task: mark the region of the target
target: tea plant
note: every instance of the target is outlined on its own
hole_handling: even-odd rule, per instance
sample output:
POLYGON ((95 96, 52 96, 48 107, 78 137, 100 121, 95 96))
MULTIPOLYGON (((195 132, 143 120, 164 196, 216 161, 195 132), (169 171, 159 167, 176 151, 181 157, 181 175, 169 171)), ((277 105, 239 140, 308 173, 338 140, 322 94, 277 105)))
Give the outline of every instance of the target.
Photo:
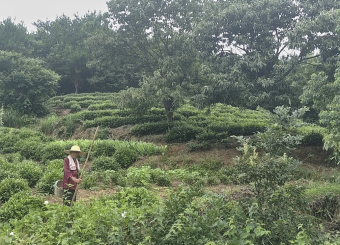
POLYGON ((29 192, 25 191, 20 191, 9 198, 9 200, 1 207, 0 212, 0 221, 3 222, 8 221, 11 219, 15 219, 19 220, 22 218, 31 211, 36 210, 43 210, 45 205, 44 200, 40 197, 36 197, 31 195, 29 192))
POLYGON ((43 175, 43 172, 40 166, 35 162, 26 160, 18 164, 16 168, 21 178, 27 180, 28 184, 30 188, 33 188, 39 180, 43 175))
POLYGON ((117 159, 113 157, 101 156, 96 158, 95 158, 92 164, 91 170, 95 171, 102 170, 113 170, 117 171, 117 170, 121 169, 121 166, 117 159))
POLYGON ((51 115, 47 117, 40 120, 39 126, 39 130, 43 133, 47 135, 52 135, 56 128, 58 124, 60 119, 55 115, 51 115))
POLYGON ((29 187, 27 181, 22 179, 6 178, 0 182, 0 203, 4 203, 8 201, 13 195, 21 191, 29 191, 29 187))
POLYGON ((53 184, 58 180, 61 180, 63 177, 63 172, 59 170, 54 170, 54 169, 46 173, 45 171, 45 173, 39 181, 37 182, 36 187, 38 191, 39 192, 47 194, 53 194, 54 192, 53 184))
POLYGON ((113 156, 116 161, 121 167, 126 169, 130 167, 137 159, 137 151, 128 147, 121 147, 117 149, 113 156))

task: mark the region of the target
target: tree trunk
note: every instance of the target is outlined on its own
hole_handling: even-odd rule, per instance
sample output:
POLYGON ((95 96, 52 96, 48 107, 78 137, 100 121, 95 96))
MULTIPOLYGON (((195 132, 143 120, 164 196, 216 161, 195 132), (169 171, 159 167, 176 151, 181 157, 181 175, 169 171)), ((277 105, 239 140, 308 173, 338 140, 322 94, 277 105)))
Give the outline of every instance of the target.
POLYGON ((164 106, 166 113, 167 121, 170 122, 174 121, 173 120, 173 97, 168 97, 170 98, 164 99, 163 104, 164 102, 164 106))

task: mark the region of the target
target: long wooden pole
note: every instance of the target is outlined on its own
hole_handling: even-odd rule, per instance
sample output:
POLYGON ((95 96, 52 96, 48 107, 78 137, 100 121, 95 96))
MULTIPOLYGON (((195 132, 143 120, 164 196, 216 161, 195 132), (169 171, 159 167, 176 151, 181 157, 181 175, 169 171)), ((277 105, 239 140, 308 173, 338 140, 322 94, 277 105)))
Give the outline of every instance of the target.
MULTIPOLYGON (((97 126, 92 142, 88 153, 87 156, 85 163, 83 167, 83 171, 81 171, 81 174, 79 178, 81 179, 83 174, 85 170, 86 165, 88 161, 92 148, 97 134, 99 127, 100 126, 97 126)), ((77 184, 77 185, 74 193, 72 199, 70 206, 71 208, 73 204, 73 203, 79 188, 80 183, 77 184)))

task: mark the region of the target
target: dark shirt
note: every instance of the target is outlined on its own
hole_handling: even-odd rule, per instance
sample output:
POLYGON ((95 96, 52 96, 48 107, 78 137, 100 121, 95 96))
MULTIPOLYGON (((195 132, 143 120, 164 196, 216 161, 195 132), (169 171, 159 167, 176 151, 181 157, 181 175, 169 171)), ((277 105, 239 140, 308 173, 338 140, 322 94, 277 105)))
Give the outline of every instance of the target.
MULTIPOLYGON (((77 179, 78 179, 78 164, 76 164, 76 169, 77 170, 70 170, 69 163, 69 159, 66 157, 64 160, 64 172, 63 183, 62 187, 65 189, 76 189, 77 183, 76 183, 70 178, 73 177, 77 179)), ((74 162, 76 163, 76 161, 74 162)))

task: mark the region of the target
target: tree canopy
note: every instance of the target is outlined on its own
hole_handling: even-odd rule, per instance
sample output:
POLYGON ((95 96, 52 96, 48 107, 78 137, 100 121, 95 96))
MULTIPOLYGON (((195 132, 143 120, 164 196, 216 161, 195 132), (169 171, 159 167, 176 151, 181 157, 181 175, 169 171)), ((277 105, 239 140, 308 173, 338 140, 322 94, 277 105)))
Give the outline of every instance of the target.
POLYGON ((13 108, 20 111, 24 114, 29 114, 42 115, 47 112, 44 107, 44 102, 46 102, 48 98, 55 95, 58 85, 59 75, 53 71, 46 68, 44 62, 37 59, 24 57, 23 55, 15 52, 0 51, 0 100, 4 106, 13 108))

